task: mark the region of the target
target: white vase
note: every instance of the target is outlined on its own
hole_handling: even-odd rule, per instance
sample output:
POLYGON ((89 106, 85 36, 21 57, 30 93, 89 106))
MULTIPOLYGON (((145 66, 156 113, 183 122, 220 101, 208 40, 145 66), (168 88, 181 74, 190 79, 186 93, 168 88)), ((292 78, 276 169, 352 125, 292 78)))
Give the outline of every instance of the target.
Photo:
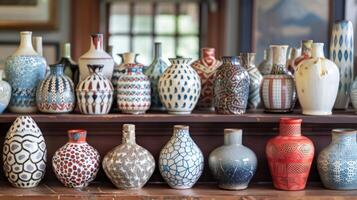
POLYGON ((3 70, 0 70, 0 115, 6 109, 10 101, 11 93, 11 86, 7 82, 2 80, 3 74, 3 70))
POLYGON ((312 58, 304 60, 297 66, 297 69, 295 74, 295 78, 298 96, 302 109, 303 114, 308 115, 328 115, 332 114, 332 109, 335 102, 338 90, 339 80, 339 72, 338 68, 335 63, 324 57, 323 47, 324 43, 312 43, 312 58))
POLYGON ((88 68, 87 69, 88 64, 91 65, 103 65, 104 67, 102 72, 104 76, 111 80, 114 68, 114 61, 113 59, 109 54, 104 51, 103 46, 103 34, 92 34, 91 37, 91 43, 89 51, 88 51, 79 58, 80 82, 90 75, 88 68))

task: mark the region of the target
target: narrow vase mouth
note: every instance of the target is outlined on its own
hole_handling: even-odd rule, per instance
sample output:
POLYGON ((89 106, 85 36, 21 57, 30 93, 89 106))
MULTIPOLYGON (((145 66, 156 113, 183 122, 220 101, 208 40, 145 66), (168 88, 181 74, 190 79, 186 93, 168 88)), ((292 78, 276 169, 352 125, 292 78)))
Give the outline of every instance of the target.
POLYGON ((20 35, 32 35, 32 32, 30 31, 22 31, 21 30, 20 35))
POLYGON ((336 128, 338 129, 334 129, 333 128, 332 133, 337 134, 356 134, 356 130, 354 129, 336 128))
POLYGON ((174 129, 182 129, 189 130, 189 126, 185 125, 174 125, 174 129))
POLYGON ((242 129, 229 128, 225 128, 224 130, 224 134, 226 134, 237 133, 242 134, 242 129))
POLYGON ((71 143, 82 143, 86 142, 86 139, 87 131, 83 129, 72 129, 74 130, 70 130, 68 131, 69 141, 71 143))
POLYGON ((283 124, 300 124, 302 123, 302 119, 298 118, 294 118, 282 117, 284 118, 280 118, 280 123, 283 124))
POLYGON ((179 57, 177 58, 168 58, 171 63, 189 63, 192 59, 193 58, 189 58, 179 57))

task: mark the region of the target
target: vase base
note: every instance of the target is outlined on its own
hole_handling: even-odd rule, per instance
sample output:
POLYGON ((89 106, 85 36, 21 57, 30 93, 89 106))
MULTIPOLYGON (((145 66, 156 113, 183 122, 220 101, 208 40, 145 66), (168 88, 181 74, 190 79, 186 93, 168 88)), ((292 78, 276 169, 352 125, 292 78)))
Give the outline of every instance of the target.
POLYGON ((176 111, 168 111, 169 114, 178 115, 188 115, 192 113, 190 111, 186 112, 176 111))
POLYGON ((170 186, 171 188, 180 190, 189 189, 193 187, 191 186, 170 186))
POLYGON ((24 107, 10 106, 9 109, 10 112, 15 113, 29 114, 30 113, 37 113, 38 111, 37 107, 30 107, 26 108, 24 107))
POLYGON ((125 114, 132 114, 136 115, 145 114, 145 111, 126 111, 122 110, 121 112, 125 114))
POLYGON ((318 116, 323 115, 332 115, 332 112, 330 111, 316 111, 310 110, 312 111, 303 111, 302 114, 305 115, 314 115, 318 116))
POLYGON ((247 188, 249 186, 245 185, 235 185, 237 186, 229 185, 219 185, 218 187, 222 189, 229 190, 243 190, 247 188))

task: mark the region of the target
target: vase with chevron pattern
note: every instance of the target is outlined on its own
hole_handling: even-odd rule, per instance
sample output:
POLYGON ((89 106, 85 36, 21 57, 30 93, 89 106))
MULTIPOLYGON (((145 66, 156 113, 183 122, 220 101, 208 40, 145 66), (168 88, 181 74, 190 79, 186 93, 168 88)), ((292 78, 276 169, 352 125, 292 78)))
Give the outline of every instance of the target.
POLYGON ((353 69, 354 65, 353 64, 354 57, 353 48, 354 50, 353 43, 354 45, 353 38, 353 26, 350 21, 342 20, 334 24, 331 36, 330 49, 330 59, 338 66, 340 73, 340 79, 337 97, 334 106, 335 109, 347 109, 350 99, 350 88, 353 81, 353 69))

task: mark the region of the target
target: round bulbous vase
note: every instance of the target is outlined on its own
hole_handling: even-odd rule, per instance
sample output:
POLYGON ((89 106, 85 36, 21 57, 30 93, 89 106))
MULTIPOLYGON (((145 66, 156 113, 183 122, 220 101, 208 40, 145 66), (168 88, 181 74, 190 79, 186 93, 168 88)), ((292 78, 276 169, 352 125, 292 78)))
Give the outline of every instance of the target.
POLYGON ((54 154, 52 160, 53 171, 54 171, 57 178, 65 187, 74 188, 80 189, 86 187, 89 183, 95 179, 96 175, 99 170, 100 164, 100 156, 97 150, 95 149, 86 142, 86 138, 87 132, 84 130, 69 130, 68 132, 69 140, 66 144, 57 150, 54 154))
POLYGON ((224 145, 217 148, 210 153, 209 158, 209 166, 212 173, 216 180, 218 180, 218 186, 223 189, 232 190, 239 190, 246 189, 250 181, 254 175, 256 171, 257 167, 257 158, 254 152, 250 149, 242 145, 242 129, 224 129, 224 145))
POLYGON ((11 88, 10 84, 3 80, 2 81, 3 74, 3 70, 0 70, 0 114, 3 113, 9 104, 11 95, 11 88))
POLYGON ((324 186, 329 189, 340 190, 353 190, 357 189, 357 155, 356 130, 350 129, 333 129, 332 132, 332 142, 320 152, 317 161, 317 165, 318 171, 320 175, 321 180, 324 186))
POLYGON ((204 159, 203 155, 201 151, 192 139, 189 132, 189 126, 175 125, 174 128, 174 132, 171 138, 163 148, 160 153, 159 160, 159 169, 162 176, 169 186, 176 189, 187 189, 192 187, 197 181, 201 175, 203 171, 204 163, 204 159))
POLYGON ((305 188, 314 156, 314 146, 311 140, 306 137, 301 135, 301 119, 285 118, 280 119, 279 135, 269 140, 266 146, 266 155, 273 180, 274 187, 281 190, 302 190, 305 188))
POLYGON ((64 68, 63 64, 55 64, 50 66, 50 75, 43 80, 39 85, 36 94, 36 101, 38 108, 40 112, 49 113, 65 113, 72 112, 75 106, 75 98, 73 82, 68 76, 64 75, 64 68))
POLYGON ((159 94, 161 101, 164 105, 170 114, 175 114, 179 115, 186 114, 190 114, 195 107, 198 101, 200 95, 201 89, 201 83, 199 75, 196 72, 189 64, 191 58, 173 58, 169 59, 172 64, 165 71, 159 80, 158 85, 159 94))
POLYGON ((335 63, 329 60, 324 57, 323 48, 323 43, 313 43, 312 48, 312 58, 303 60, 297 67, 295 75, 295 79, 297 92, 299 101, 302 108, 302 113, 306 115, 331 115, 333 106, 335 102, 338 90, 339 80, 339 72, 338 68, 335 63))
POLYGON ((105 172, 108 177, 115 186, 120 189, 139 189, 143 187, 147 182, 152 175, 154 171, 155 167, 155 162, 154 158, 149 151, 140 146, 136 144, 135 139, 135 125, 129 124, 124 124, 123 129, 122 144, 121 144, 113 149, 104 157, 102 165, 105 172))

